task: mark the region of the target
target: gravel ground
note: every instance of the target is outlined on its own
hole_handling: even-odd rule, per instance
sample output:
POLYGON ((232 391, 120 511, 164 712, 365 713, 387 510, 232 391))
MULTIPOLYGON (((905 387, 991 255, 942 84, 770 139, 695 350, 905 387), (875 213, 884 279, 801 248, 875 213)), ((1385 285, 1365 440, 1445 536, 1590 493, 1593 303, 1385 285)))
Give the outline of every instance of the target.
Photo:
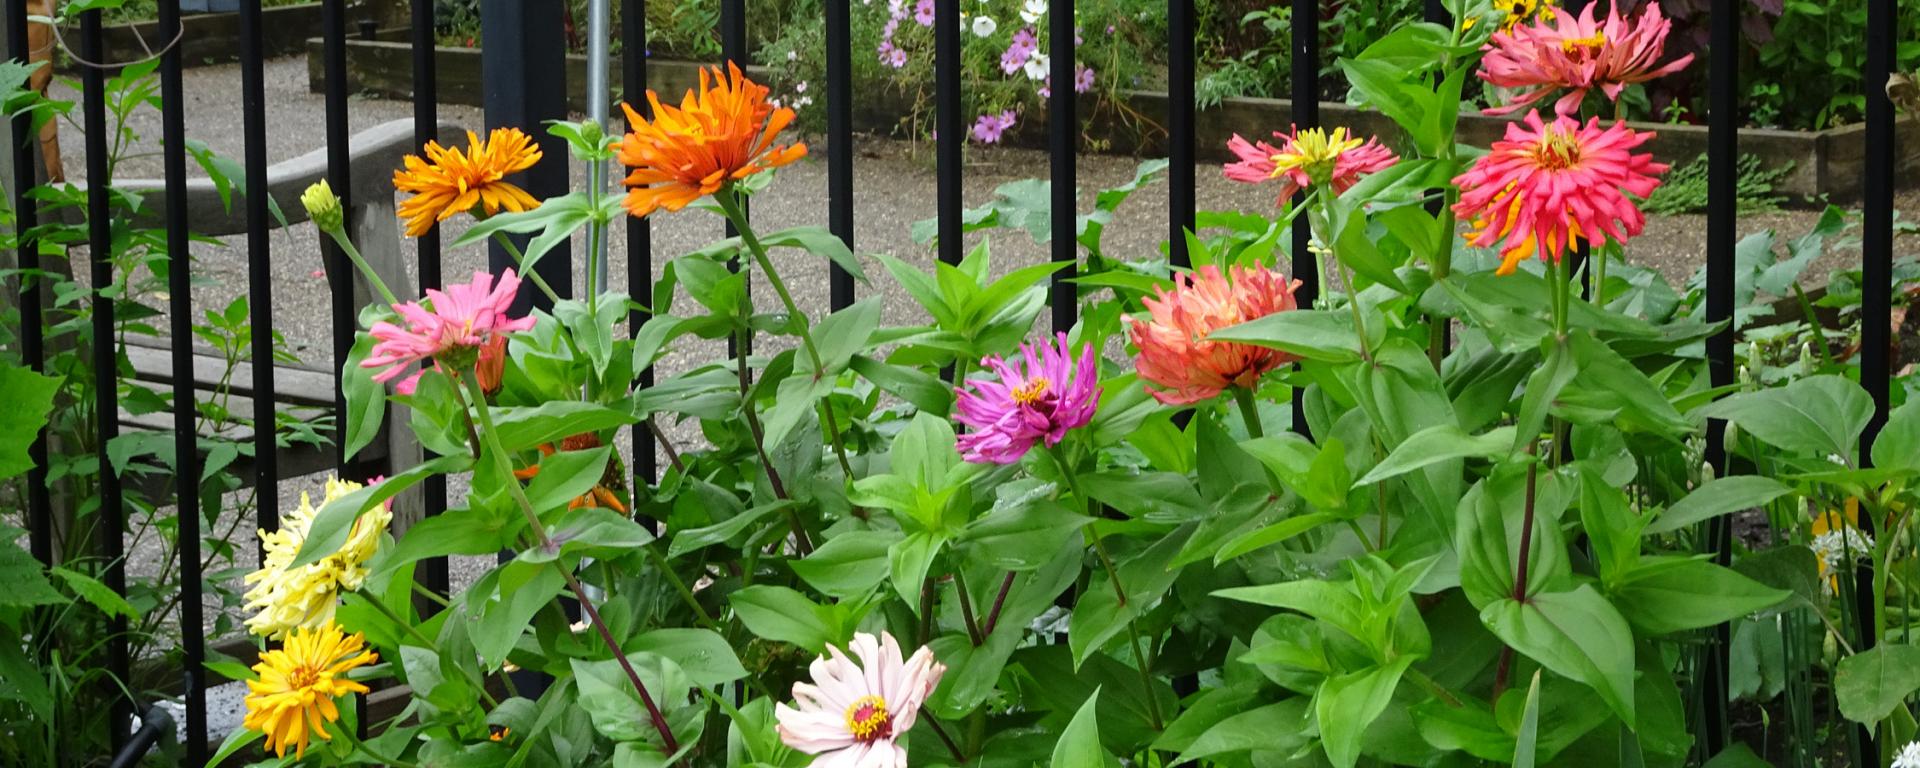
MULTIPOLYGON (((886 252, 923 265, 931 261, 930 250, 910 241, 910 224, 934 214, 936 178, 929 145, 862 137, 858 142, 855 241, 860 252, 886 252)), ((324 361, 330 348, 327 298, 317 239, 302 226, 275 233, 272 248, 274 326, 306 360, 324 361)), ((294 157, 322 145, 323 98, 308 91, 305 59, 297 57, 268 61, 266 89, 273 114, 268 136, 270 162, 294 157)), ((195 68, 186 75, 188 134, 230 158, 242 157, 239 69, 234 65, 195 68)), ((778 181, 753 200, 753 216, 761 231, 826 221, 824 142, 814 142, 815 156, 780 171, 778 181)), ((1699 266, 1705 243, 1704 216, 1656 217, 1630 250, 1630 260, 1657 268, 1678 282, 1699 266)), ((1166 186, 1157 184, 1137 193, 1105 233, 1107 251, 1122 258, 1152 255, 1165 235, 1166 186)), ((247 261, 243 237, 196 250, 194 305, 200 309, 222 307, 246 289, 247 261)), ((1046 154, 1032 150, 969 149, 965 191, 967 205, 985 203, 999 183, 1046 173, 1046 154)), ((707 213, 693 211, 654 217, 655 270, 673 254, 690 251, 721 235, 721 222, 707 213)), ((1225 181, 1213 165, 1198 168, 1198 204, 1202 210, 1271 211, 1271 191, 1225 181)), ((816 317, 827 310, 827 266, 815 257, 789 252, 774 257, 805 310, 816 317)), ((1081 189, 1098 190, 1129 180, 1138 161, 1126 157, 1086 156, 1079 161, 1081 189)), ((355 131, 412 115, 409 103, 356 97, 350 104, 350 124, 355 131)), ((1740 235, 1771 228, 1790 238, 1807 230, 1819 216, 1815 211, 1789 211, 1743 218, 1740 235)), ((999 273, 1044 259, 1047 251, 1020 233, 993 240, 999 273)), ((859 290, 884 296, 887 323, 915 322, 920 310, 875 266, 874 283, 859 290)), ((681 348, 661 365, 663 377, 725 356, 720 344, 681 348)), ((485 266, 484 250, 473 247, 445 252, 444 274, 453 281, 485 266)), ((144 138, 136 153, 158 149, 159 115, 148 109, 130 123, 144 138)), ((132 156, 118 170, 122 178, 160 175, 158 155, 132 156)), ((469 106, 443 105, 441 118, 475 129, 482 124, 480 111, 469 106)), ((614 285, 626 285, 625 237, 614 236, 610 263, 614 285)), ((68 125, 63 141, 68 170, 84 171, 79 134, 68 125)), ((1835 249, 1811 270, 1817 276, 1844 265, 1858 253, 1835 249)), ((485 570, 485 557, 456 564, 456 579, 464 583, 485 570)), ((296 499, 300 489, 319 489, 317 477, 283 482, 282 499, 296 499)), ((1898 208, 1920 214, 1920 191, 1903 192, 1898 208)), ((1906 236, 1896 243, 1896 253, 1920 253, 1920 240, 1906 236)), ((764 308, 772 305, 774 293, 764 284, 753 292, 764 308)), ((145 549, 135 553, 135 572, 156 555, 145 549)), ((447 227, 446 243, 465 228, 454 222, 447 227)), ((466 487, 456 480, 451 490, 457 504, 466 487)), ((584 170, 574 162, 575 184, 584 184, 584 170)), ((576 268, 576 293, 584 269, 576 268)))

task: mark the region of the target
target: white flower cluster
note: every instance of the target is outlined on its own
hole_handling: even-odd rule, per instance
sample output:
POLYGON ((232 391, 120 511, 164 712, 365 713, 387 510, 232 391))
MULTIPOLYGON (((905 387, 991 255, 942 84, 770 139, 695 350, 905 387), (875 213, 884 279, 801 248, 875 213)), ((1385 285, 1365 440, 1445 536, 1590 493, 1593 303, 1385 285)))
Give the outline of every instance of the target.
MULTIPOLYGON (((1865 556, 1875 546, 1872 538, 1855 528, 1847 527, 1840 530, 1830 531, 1814 538, 1810 546, 1828 574, 1837 574, 1850 565, 1851 560, 1865 556)), ((1835 590, 1830 579, 1824 583, 1829 594, 1835 590)), ((1920 762, 1916 762, 1912 768, 1920 768, 1920 762)))

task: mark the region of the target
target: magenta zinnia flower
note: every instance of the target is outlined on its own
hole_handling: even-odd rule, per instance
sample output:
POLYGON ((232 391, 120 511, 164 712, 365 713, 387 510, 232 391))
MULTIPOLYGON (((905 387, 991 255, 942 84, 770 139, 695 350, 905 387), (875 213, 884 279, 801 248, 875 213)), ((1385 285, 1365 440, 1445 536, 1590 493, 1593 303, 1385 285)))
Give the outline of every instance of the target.
POLYGON ((1335 194, 1343 192, 1365 175, 1378 172, 1392 166, 1398 158, 1374 138, 1362 139, 1350 135, 1344 127, 1335 127, 1330 134, 1318 128, 1294 129, 1288 134, 1274 132, 1275 138, 1283 140, 1283 147, 1277 148, 1265 142, 1252 143, 1234 133, 1227 146, 1240 160, 1224 167, 1225 178, 1246 183, 1257 184, 1277 179, 1281 181, 1280 202, 1309 187, 1319 180, 1328 183, 1335 194))
POLYGON ((1657 177, 1668 166, 1653 161, 1651 154, 1631 152, 1655 134, 1634 132, 1623 121, 1603 130, 1596 117, 1584 124, 1563 115, 1544 125, 1537 111, 1530 111, 1523 123, 1508 124, 1505 137, 1467 171, 1453 180, 1463 194, 1453 210, 1474 225, 1468 241, 1477 247, 1499 247, 1503 260, 1497 274, 1512 274, 1519 262, 1537 253, 1543 260, 1557 263, 1574 238, 1604 238, 1620 243, 1642 231, 1645 219, 1629 194, 1643 199, 1661 184, 1657 177))
POLYGON ((1495 86, 1522 91, 1510 104, 1486 109, 1486 114, 1505 114, 1525 108, 1561 89, 1569 91, 1554 105, 1557 114, 1576 115, 1587 92, 1598 87, 1609 100, 1616 100, 1626 86, 1647 81, 1681 70, 1693 60, 1691 53, 1663 65, 1659 63, 1672 22, 1662 16, 1659 2, 1650 2, 1637 19, 1621 15, 1618 4, 1612 4, 1604 20, 1595 21, 1593 3, 1576 15, 1564 12, 1493 35, 1488 44, 1479 77, 1495 86))
MULTIPOLYGON (((528 330, 534 326, 533 317, 509 318, 505 313, 513 301, 520 283, 519 277, 509 267, 495 284, 492 275, 476 271, 472 283, 448 285, 445 290, 428 289, 425 295, 430 308, 419 302, 406 302, 392 307, 407 324, 404 328, 386 321, 376 322, 369 332, 377 341, 362 367, 387 369, 372 377, 382 384, 400 376, 413 364, 436 360, 453 352, 471 352, 474 358, 464 363, 469 366, 495 335, 528 330)), ((420 374, 416 372, 398 385, 402 392, 411 391, 420 374)))
POLYGON ((1025 363, 1017 370, 997 355, 982 359, 982 363, 996 378, 968 380, 972 388, 956 387, 955 420, 972 430, 958 438, 957 447, 969 462, 1008 464, 1017 462, 1042 438, 1049 447, 1057 445, 1068 430, 1087 424, 1094 414, 1099 394, 1096 358, 1091 344, 1085 344, 1076 364, 1064 332, 1056 335, 1057 344, 1023 344, 1020 348, 1025 363))
POLYGON ((813 764, 822 768, 907 768, 907 753, 896 741, 912 729, 923 702, 934 690, 946 667, 934 659, 931 648, 922 647, 904 661, 897 640, 883 632, 878 638, 868 633, 856 633, 848 649, 860 660, 858 665, 837 647, 828 646, 828 656, 817 658, 808 669, 813 683, 794 683, 792 693, 797 706, 776 705, 777 732, 786 746, 817 757, 813 764))

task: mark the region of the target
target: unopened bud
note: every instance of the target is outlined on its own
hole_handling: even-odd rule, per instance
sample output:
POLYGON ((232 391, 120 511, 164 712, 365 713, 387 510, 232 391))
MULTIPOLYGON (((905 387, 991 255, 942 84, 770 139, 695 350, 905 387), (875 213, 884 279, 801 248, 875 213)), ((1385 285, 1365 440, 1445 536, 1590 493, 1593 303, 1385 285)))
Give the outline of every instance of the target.
POLYGON ((344 227, 344 213, 341 202, 326 180, 322 179, 309 187, 301 196, 301 200, 310 218, 321 232, 332 234, 343 232, 344 227))

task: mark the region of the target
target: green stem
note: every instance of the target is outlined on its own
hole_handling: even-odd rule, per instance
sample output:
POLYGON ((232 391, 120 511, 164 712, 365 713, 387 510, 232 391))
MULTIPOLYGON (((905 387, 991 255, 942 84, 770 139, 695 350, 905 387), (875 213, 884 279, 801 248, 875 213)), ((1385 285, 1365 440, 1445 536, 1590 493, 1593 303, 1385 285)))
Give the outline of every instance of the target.
MULTIPOLYGON (((713 196, 728 220, 739 233, 742 241, 767 280, 774 289, 789 316, 789 324, 795 329, 810 360, 814 380, 819 381, 827 376, 825 363, 813 338, 807 316, 798 306, 770 259, 763 243, 759 240, 748 219, 740 208, 734 188, 728 187, 713 196)), ((837 429, 829 429, 829 439, 843 468, 847 469, 846 482, 850 485, 854 480, 843 439, 837 429)))
POLYGON ((378 274, 372 268, 344 232, 337 230, 325 230, 390 307, 401 303, 378 274))
POLYGON ((556 303, 561 300, 554 289, 536 272, 528 267, 522 251, 511 240, 505 232, 495 231, 493 235, 494 240, 506 250, 520 269, 520 276, 534 283, 546 296, 551 301, 556 303))
POLYGON ((977 647, 984 643, 984 637, 981 632, 980 625, 977 621, 968 586, 964 576, 964 569, 957 567, 954 571, 955 586, 958 596, 964 626, 972 644, 977 647))
POLYGON ((717 632, 721 630, 720 626, 697 600, 693 593, 661 554, 651 546, 641 547, 655 563, 681 597, 684 602, 690 607, 701 622, 717 632))
POLYGON ((1235 401, 1242 416, 1249 436, 1255 438, 1263 437, 1264 433, 1255 398, 1251 387, 1233 386, 1231 390, 1235 401))
MULTIPOLYGON (((1370 362, 1373 360, 1369 339, 1358 294, 1359 292, 1349 268, 1339 257, 1332 243, 1337 234, 1332 232, 1330 226, 1329 195, 1317 194, 1315 198, 1318 202, 1316 208, 1315 225, 1328 236, 1323 242, 1323 248, 1339 270, 1357 336, 1362 358, 1370 362)), ((1323 296, 1327 292, 1323 284, 1323 296)))
MULTIPOLYGON (((562 559, 556 558, 551 562, 574 594, 583 611, 629 679, 647 710, 654 727, 661 737, 667 753, 671 755, 679 751, 678 744, 660 709, 572 571, 564 565, 562 559)), ((475 409, 487 447, 491 450, 497 468, 528 523, 537 545, 543 552, 554 553, 558 551, 518 481, 514 479, 511 464, 499 439, 484 397, 475 397, 475 409)), ((474 370, 464 371, 465 383, 476 396, 483 391, 474 370)))
POLYGON ((354 734, 352 729, 342 727, 338 730, 355 750, 361 752, 371 758, 375 764, 388 766, 392 768, 420 768, 417 764, 385 756, 376 752, 354 734))
MULTIPOLYGON (((358 592, 381 613, 385 618, 404 629, 406 633, 422 646, 438 655, 439 651, 437 643, 420 632, 418 628, 395 612, 391 607, 374 595, 363 589, 358 592)), ((457 665, 486 701, 490 707, 498 707, 498 702, 485 688, 484 681, 476 677, 471 669, 463 665, 457 665)))
MULTIPOLYGON (((1127 621, 1127 629, 1142 687, 1141 694, 1146 700, 1150 722, 1156 731, 1164 730, 1164 722, 1157 700, 1153 694, 1152 677, 1137 624, 1138 612, 1132 612, 1127 621)), ((1089 526, 1083 530, 1109 578, 1116 594, 1117 605, 1124 608, 1129 604, 1129 599, 1120 575, 1102 539, 1089 526)), ((1086 514, 1091 500, 1080 491, 1078 483, 1059 447, 1044 451, 1052 458, 1068 489, 1080 504, 1082 513, 1086 514)))

